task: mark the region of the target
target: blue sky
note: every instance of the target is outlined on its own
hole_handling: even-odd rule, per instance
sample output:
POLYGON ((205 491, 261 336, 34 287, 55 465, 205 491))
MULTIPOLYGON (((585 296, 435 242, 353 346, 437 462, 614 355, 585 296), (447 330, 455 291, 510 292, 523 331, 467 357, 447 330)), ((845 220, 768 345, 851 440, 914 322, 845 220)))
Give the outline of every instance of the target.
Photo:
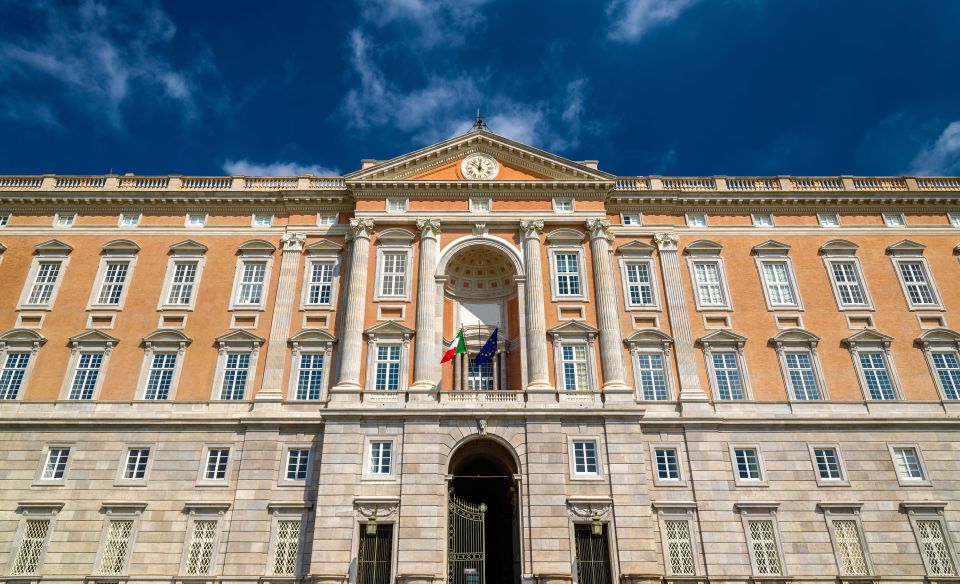
POLYGON ((493 131, 574 159, 600 159, 600 168, 617 174, 724 175, 775 174, 960 174, 960 2, 949 0, 882 1, 742 0, 617 0, 529 2, 518 0, 342 0, 338 2, 162 2, 154 0, 60 2, 0 0, 0 174, 78 173, 195 174, 349 173, 363 158, 387 159, 464 131, 479 105, 493 131))

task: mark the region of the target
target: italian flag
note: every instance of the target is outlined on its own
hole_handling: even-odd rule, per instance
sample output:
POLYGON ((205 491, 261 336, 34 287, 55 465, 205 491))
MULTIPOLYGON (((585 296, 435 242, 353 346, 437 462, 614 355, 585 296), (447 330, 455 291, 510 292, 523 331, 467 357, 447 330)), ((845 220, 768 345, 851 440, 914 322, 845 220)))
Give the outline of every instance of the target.
POLYGON ((461 328, 456 336, 452 341, 450 345, 443 355, 441 360, 441 364, 445 363, 453 359, 455 355, 459 354, 466 353, 466 349, 463 330, 461 326, 461 328))

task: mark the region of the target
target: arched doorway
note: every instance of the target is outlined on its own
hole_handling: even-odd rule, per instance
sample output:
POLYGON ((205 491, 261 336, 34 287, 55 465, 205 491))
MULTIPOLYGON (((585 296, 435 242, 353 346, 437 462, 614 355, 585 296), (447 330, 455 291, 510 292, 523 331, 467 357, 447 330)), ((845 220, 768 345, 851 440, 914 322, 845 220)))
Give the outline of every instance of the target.
POLYGON ((516 478, 518 473, 517 462, 506 446, 489 437, 478 437, 459 446, 452 454, 449 465, 450 480, 448 502, 448 583, 453 584, 519 584, 521 572, 519 497, 516 478))

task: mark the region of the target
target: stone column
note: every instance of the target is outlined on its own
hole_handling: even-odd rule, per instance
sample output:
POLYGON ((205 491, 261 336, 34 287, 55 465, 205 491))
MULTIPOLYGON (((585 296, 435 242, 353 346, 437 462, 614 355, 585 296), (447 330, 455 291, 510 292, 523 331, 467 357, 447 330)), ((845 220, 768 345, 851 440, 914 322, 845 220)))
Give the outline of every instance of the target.
POLYGON ((679 372, 680 400, 689 401, 704 401, 708 399, 701 386, 696 366, 693 341, 684 298, 677 245, 680 237, 673 233, 662 232, 654 234, 654 240, 658 247, 667 299, 668 314, 674 338, 679 372))
POLYGON ((370 218, 354 218, 349 221, 352 238, 351 262, 349 278, 349 288, 346 295, 346 304, 340 354, 340 364, 338 382, 331 392, 359 392, 362 348, 365 304, 367 300, 367 283, 370 248, 370 238, 374 225, 374 220, 370 218))
POLYGON ((283 397, 282 380, 293 308, 295 303, 295 284, 306 235, 302 233, 288 232, 281 237, 282 255, 278 288, 276 294, 270 334, 267 344, 266 359, 263 381, 260 390, 256 396, 256 400, 281 401, 283 397))
POLYGON ((586 221, 586 226, 590 232, 593 275, 595 286, 599 331, 600 349, 604 391, 629 391, 630 387, 625 384, 626 374, 623 356, 623 342, 620 323, 618 302, 615 281, 615 274, 612 261, 610 243, 612 239, 609 220, 601 218, 591 218, 586 221))
POLYGON ((528 380, 527 389, 540 390, 554 390, 549 381, 548 362, 546 344, 545 302, 541 261, 541 236, 544 224, 543 220, 521 220, 520 225, 526 275, 525 305, 526 309, 525 317, 527 350, 528 380))
POLYGON ((416 324, 417 330, 415 345, 414 381, 410 392, 430 392, 436 388, 440 381, 440 362, 441 353, 436 344, 438 322, 436 309, 437 303, 437 289, 435 278, 439 244, 440 221, 435 219, 418 219, 416 225, 420 232, 419 269, 416 324))

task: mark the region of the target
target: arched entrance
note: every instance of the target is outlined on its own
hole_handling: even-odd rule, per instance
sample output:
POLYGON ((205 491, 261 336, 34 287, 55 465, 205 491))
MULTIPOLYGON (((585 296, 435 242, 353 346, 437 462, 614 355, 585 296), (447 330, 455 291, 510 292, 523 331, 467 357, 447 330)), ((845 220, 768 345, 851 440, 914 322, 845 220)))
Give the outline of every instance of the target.
POLYGON ((448 583, 453 584, 519 584, 521 571, 519 498, 516 479, 518 473, 517 462, 506 446, 489 437, 478 437, 459 446, 452 454, 449 465, 450 477, 448 503, 448 583))

